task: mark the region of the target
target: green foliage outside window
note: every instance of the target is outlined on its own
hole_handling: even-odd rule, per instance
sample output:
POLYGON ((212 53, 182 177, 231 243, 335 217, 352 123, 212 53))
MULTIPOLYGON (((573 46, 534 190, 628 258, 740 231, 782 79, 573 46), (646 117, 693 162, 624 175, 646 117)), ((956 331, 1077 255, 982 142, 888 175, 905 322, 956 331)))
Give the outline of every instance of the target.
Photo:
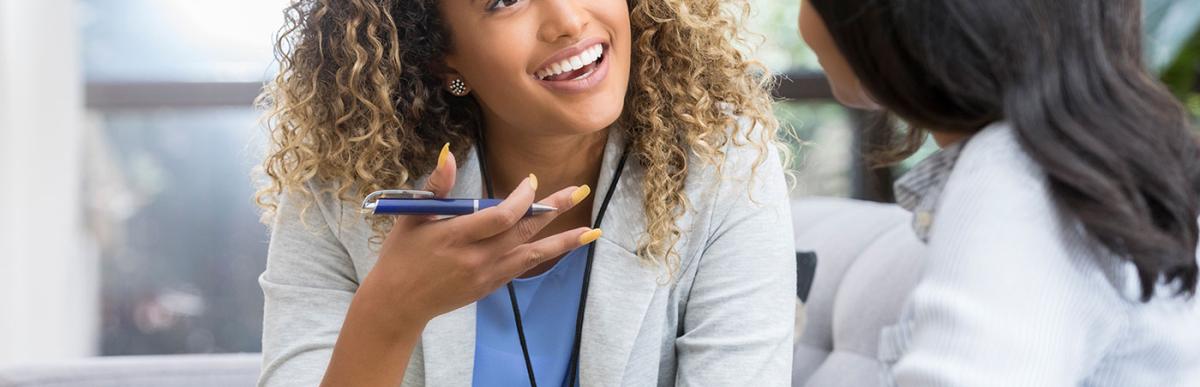
POLYGON ((1192 114, 1200 121, 1200 0, 1145 0, 1145 21, 1147 33, 1147 48, 1151 67, 1160 72, 1162 79, 1176 96, 1187 105, 1192 114))

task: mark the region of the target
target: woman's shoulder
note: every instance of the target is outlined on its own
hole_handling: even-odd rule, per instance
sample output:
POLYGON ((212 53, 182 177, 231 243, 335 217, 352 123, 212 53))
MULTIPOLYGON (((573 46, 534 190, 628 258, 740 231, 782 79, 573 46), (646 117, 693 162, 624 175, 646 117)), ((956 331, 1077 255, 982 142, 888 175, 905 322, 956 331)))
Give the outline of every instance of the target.
POLYGON ((735 125, 725 129, 722 143, 712 145, 704 144, 712 148, 708 156, 703 152, 693 151, 689 158, 689 180, 686 188, 691 196, 709 193, 717 193, 715 200, 724 203, 751 199, 766 191, 779 188, 786 185, 784 145, 777 138, 777 129, 765 127, 747 118, 738 117, 735 125))
POLYGON ((1054 204, 1044 172, 1022 149, 1011 127, 1003 123, 988 127, 969 139, 960 149, 949 176, 940 194, 936 216, 940 218, 967 216, 980 216, 975 220, 981 224, 1002 226, 1020 223, 1025 227, 1056 227, 1059 214, 1054 209, 1054 204))
MULTIPOLYGON (((1023 150, 1012 128, 994 125, 971 139, 962 150, 935 212, 924 275, 938 277, 943 285, 950 283, 963 289, 997 293, 1030 309, 1053 304, 1052 317, 1075 319, 1081 330, 1091 324, 1109 326, 1107 332, 1149 341, 1150 336, 1138 336, 1138 330, 1155 329, 1159 336, 1177 340, 1181 337, 1196 337, 1191 328, 1200 318, 1200 305, 1196 300, 1177 297, 1174 286, 1159 282, 1153 302, 1142 304, 1139 277, 1133 264, 1122 260, 1086 234, 1080 223, 1058 209, 1044 172, 1023 150)), ((1168 342, 1152 343, 1143 341, 1132 345, 1137 348, 1170 347, 1168 342)))
POLYGON ((368 241, 375 234, 367 218, 359 210, 360 204, 343 193, 356 191, 353 186, 343 190, 341 185, 319 179, 313 178, 296 187, 284 190, 279 196, 277 209, 271 227, 302 227, 312 232, 323 230, 336 239, 351 253, 362 253, 358 250, 369 248, 368 241))
POLYGON ((274 211, 268 213, 271 217, 270 222, 274 227, 281 225, 302 224, 310 228, 317 225, 324 226, 334 226, 342 210, 340 203, 336 200, 337 190, 336 185, 320 182, 316 177, 295 185, 283 188, 274 197, 274 211))
POLYGON ((952 265, 966 264, 989 268, 999 278, 1008 270, 1013 278, 1025 278, 1030 286, 1034 285, 1034 278, 1046 278, 1045 286, 1087 288, 1096 296, 1107 295, 1114 301, 1122 298, 1121 293, 1130 280, 1123 264, 1088 237, 1080 225, 1057 207, 1044 172, 1022 148, 1012 128, 1005 124, 998 124, 987 128, 971 138, 961 151, 939 200, 930 237, 931 265, 938 265, 941 259, 952 265), (1054 276, 1027 276, 1030 269, 1045 273, 1054 272, 1054 276))
POLYGON ((772 128, 767 128, 746 120, 739 120, 740 128, 728 130, 726 140, 718 146, 720 156, 710 160, 694 153, 689 161, 689 172, 685 189, 689 202, 689 207, 694 215, 691 226, 701 226, 707 231, 705 240, 730 231, 735 228, 752 226, 757 227, 765 225, 774 229, 768 232, 784 234, 790 240, 791 217, 788 186, 786 175, 784 145, 777 140, 772 128))

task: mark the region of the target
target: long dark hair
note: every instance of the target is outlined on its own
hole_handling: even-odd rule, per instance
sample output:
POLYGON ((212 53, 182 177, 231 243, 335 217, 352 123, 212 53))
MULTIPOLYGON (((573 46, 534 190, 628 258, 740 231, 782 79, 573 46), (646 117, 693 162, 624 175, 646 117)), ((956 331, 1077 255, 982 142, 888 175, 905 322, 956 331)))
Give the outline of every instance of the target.
MULTIPOLYGON (((1079 220, 1089 235, 1122 259, 1134 263, 1139 274, 1143 302, 1152 299, 1158 281, 1181 282, 1179 294, 1195 295, 1197 283, 1196 253, 1200 199, 1200 152, 1190 133, 1186 111, 1148 72, 1142 59, 1140 0, 809 0, 826 23, 838 47, 873 98, 915 128, 900 149, 912 149, 912 139, 924 139, 923 130, 974 133, 992 122, 1005 119, 1013 126, 1024 150, 1045 170, 1051 192, 1059 208, 1079 220)), ((907 138, 890 128, 885 138, 907 138)))

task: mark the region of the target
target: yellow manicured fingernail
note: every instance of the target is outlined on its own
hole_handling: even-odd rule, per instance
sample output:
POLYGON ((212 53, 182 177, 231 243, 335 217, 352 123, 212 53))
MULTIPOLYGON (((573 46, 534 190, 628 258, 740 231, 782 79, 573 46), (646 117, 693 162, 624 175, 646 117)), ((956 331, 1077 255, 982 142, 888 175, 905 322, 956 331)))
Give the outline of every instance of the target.
POLYGON ((585 185, 579 187, 572 193, 570 198, 573 205, 580 203, 583 200, 589 195, 591 191, 589 186, 585 184, 585 185))
POLYGON ((602 234, 602 229, 593 229, 586 232, 579 237, 579 241, 581 245, 585 245, 593 242, 599 238, 602 234))
POLYGON ((449 150, 450 143, 447 142, 442 148, 439 155, 437 165, 437 169, 440 169, 445 163, 450 153, 449 150))
POLYGON ((537 178, 532 172, 529 176, 530 180, 530 184, 532 188, 536 191, 538 186, 538 183, 537 178))

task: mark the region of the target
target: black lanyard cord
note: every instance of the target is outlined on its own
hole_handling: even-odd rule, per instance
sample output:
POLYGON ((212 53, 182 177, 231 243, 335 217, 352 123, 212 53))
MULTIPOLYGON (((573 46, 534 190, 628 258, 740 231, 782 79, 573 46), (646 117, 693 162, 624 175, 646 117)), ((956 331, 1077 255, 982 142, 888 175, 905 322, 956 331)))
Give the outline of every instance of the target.
MULTIPOLYGON (((581 335, 583 324, 590 281, 590 277, 594 259, 596 241, 593 241, 589 246, 581 290, 581 295, 577 313, 576 328, 571 357, 568 363, 568 382, 567 387, 574 387, 578 375, 579 361, 579 354, 581 346, 581 335)), ((623 150, 614 174, 598 212, 593 228, 596 229, 600 227, 611 198, 614 193, 623 172, 627 157, 627 150, 623 150)))
MULTIPOLYGON (((513 312, 515 324, 517 329, 519 340, 531 387, 536 387, 536 379, 532 364, 524 331, 514 285, 510 281, 506 286, 513 312)), ((490 200, 495 197, 492 183, 488 172, 486 156, 484 149, 485 144, 483 130, 479 129, 477 132, 476 154, 479 161, 481 177, 485 187, 487 196, 490 200)))
MULTIPOLYGON (((581 343, 581 336, 592 267, 594 259, 596 241, 589 243, 577 314, 576 326, 571 355, 568 365, 568 387, 574 387, 578 373, 578 362, 581 343)), ((506 286, 513 311, 514 319, 531 387, 537 387, 535 375, 522 322, 514 285, 510 281, 506 286)), ((602 201, 592 229, 599 228, 606 212, 608 205, 623 172, 627 157, 627 149, 622 153, 610 184, 602 201)), ((481 177, 485 187, 488 198, 494 198, 494 189, 488 173, 486 157, 484 149, 485 143, 482 128, 477 131, 476 155, 479 160, 481 177)))

